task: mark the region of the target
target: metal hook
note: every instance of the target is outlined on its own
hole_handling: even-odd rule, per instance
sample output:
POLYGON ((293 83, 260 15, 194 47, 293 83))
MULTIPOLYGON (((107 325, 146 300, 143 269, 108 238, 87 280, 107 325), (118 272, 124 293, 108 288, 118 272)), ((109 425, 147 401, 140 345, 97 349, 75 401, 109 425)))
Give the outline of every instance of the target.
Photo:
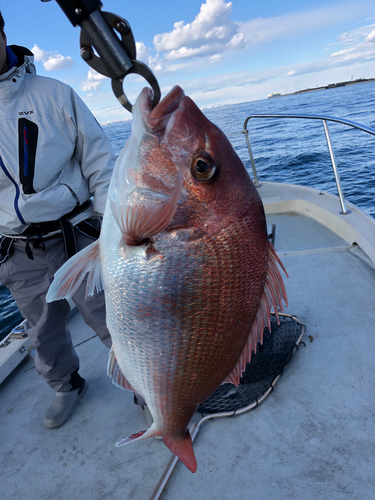
POLYGON ((92 15, 81 23, 80 43, 81 51, 81 56, 89 66, 99 73, 113 79, 117 79, 124 76, 132 66, 131 60, 136 59, 136 47, 133 34, 129 24, 126 20, 110 12, 105 12, 95 11, 92 15), (113 31, 117 31, 122 36, 119 40, 113 31), (95 55, 93 46, 98 51, 99 56, 95 55))
POLYGON ((123 107, 131 112, 133 106, 127 98, 122 88, 125 76, 131 73, 138 74, 144 78, 152 88, 154 96, 152 104, 154 108, 160 100, 161 96, 160 88, 155 76, 147 66, 136 59, 136 46, 133 34, 129 24, 126 20, 115 14, 101 11, 103 5, 100 0, 56 0, 74 27, 78 24, 81 28, 80 43, 82 57, 89 66, 102 75, 111 78, 113 92, 123 107), (120 35, 121 39, 117 36, 116 32, 120 35))
MULTIPOLYGON (((152 89, 154 94, 153 98, 152 107, 156 106, 160 100, 161 96, 160 88, 156 79, 154 75, 148 66, 141 62, 136 60, 132 60, 133 66, 128 72, 127 74, 133 73, 138 74, 144 78, 148 82, 152 89)), ((120 78, 116 80, 112 78, 112 88, 114 93, 116 97, 119 101, 122 106, 126 108, 130 112, 132 112, 133 105, 131 104, 123 90, 123 84, 124 78, 120 78)))
MULTIPOLYGON (((160 88, 156 78, 148 66, 136 59, 136 47, 133 34, 129 24, 126 20, 114 14, 107 12, 101 12, 101 15, 107 25, 114 30, 118 31, 121 36, 121 41, 114 36, 110 38, 111 35, 106 33, 106 44, 103 44, 103 35, 104 29, 97 35, 97 29, 94 30, 92 26, 85 25, 86 21, 81 25, 82 29, 80 37, 81 55, 88 65, 101 74, 112 79, 112 88, 115 95, 121 105, 131 112, 133 107, 123 91, 123 84, 125 76, 131 73, 138 74, 146 79, 153 91, 154 95, 152 106, 155 107, 160 100, 161 94, 160 88), (96 56, 92 46, 94 44, 102 50, 108 47, 109 51, 96 56)), ((96 23, 94 27, 100 26, 99 21, 93 18, 96 23)), ((95 13, 91 16, 99 15, 99 11, 95 13)))

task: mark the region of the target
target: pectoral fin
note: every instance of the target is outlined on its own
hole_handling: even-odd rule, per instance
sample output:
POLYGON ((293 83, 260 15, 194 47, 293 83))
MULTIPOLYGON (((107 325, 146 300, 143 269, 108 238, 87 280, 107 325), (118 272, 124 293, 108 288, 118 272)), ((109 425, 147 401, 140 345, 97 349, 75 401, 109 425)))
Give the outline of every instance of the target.
POLYGON ((99 239, 83 249, 72 257, 55 273, 53 281, 48 291, 46 298, 47 302, 51 302, 72 297, 79 287, 87 274, 86 297, 95 294, 95 288, 97 292, 103 290, 103 286, 101 274, 100 259, 100 254, 99 239))
POLYGON ((183 177, 181 172, 179 172, 175 186, 169 198, 164 203, 148 206, 143 205, 122 207, 111 201, 110 204, 111 210, 122 233, 124 243, 131 246, 140 245, 149 238, 157 234, 168 227, 174 216, 177 209, 178 202, 183 183, 183 177))

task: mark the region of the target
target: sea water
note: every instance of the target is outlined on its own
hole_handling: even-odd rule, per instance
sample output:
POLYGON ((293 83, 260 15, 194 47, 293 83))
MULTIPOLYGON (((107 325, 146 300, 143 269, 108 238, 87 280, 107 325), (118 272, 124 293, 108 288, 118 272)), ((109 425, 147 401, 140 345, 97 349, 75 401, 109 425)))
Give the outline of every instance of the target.
MULTIPOLYGON (((253 119, 248 122, 249 136, 258 175, 261 180, 303 185, 326 191, 337 195, 337 191, 322 122, 313 120, 277 119, 253 119)), ((247 116, 258 114, 281 114, 322 115, 342 118, 375 128, 375 81, 330 89, 314 91, 262 100, 217 107, 203 110, 207 117, 226 133, 250 173, 251 166, 243 131, 243 123, 247 116)), ((338 166, 345 198, 356 205, 369 215, 375 217, 375 137, 343 125, 328 122, 330 134, 336 160, 338 166)), ((0 339, 9 333, 10 329, 21 321, 21 316, 8 291, 0 284, 0 339)), ((120 153, 130 133, 131 121, 125 121, 104 125, 104 130, 109 136, 116 155, 120 153)))

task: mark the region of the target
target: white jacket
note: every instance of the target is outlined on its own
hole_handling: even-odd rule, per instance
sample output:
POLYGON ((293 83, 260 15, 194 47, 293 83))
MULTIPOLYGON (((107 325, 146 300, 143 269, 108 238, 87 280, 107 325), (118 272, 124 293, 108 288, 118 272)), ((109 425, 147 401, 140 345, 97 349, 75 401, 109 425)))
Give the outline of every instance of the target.
POLYGON ((32 52, 22 47, 12 46, 11 48, 18 58, 19 64, 0 76, 0 234, 16 237, 26 229, 28 224, 55 220, 68 213, 94 195, 94 211, 102 215, 104 210, 109 183, 115 160, 109 140, 87 107, 70 87, 56 80, 36 75, 32 52))

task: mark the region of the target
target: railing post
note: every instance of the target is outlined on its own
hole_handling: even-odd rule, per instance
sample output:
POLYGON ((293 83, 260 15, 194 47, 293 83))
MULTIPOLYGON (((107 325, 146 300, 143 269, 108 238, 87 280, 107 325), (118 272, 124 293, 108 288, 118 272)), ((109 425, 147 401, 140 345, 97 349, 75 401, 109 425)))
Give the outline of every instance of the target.
POLYGON ((252 152, 248 135, 247 125, 247 121, 244 125, 244 129, 243 132, 245 136, 247 146, 251 163, 253 173, 254 181, 255 186, 258 188, 260 187, 259 180, 257 174, 254 160, 252 152))
POLYGON ((345 215, 351 213, 349 209, 347 211, 339 174, 334 155, 329 133, 327 124, 327 120, 330 121, 346 125, 360 130, 375 136, 375 129, 367 126, 362 125, 356 122, 323 115, 317 115, 277 114, 265 114, 259 115, 253 114, 255 115, 249 115, 245 120, 243 126, 243 133, 245 136, 247 146, 254 176, 254 183, 256 187, 260 187, 259 181, 257 176, 254 159, 252 153, 248 135, 247 124, 251 118, 276 118, 307 119, 320 120, 323 122, 328 148, 330 153, 331 161, 333 169, 339 197, 339 201, 342 209, 341 213, 345 215))
POLYGON ((351 213, 346 208, 346 206, 342 189, 341 184, 340 176, 339 175, 335 158, 330 138, 327 121, 323 119, 322 120, 326 137, 328 147, 330 155, 334 174, 338 191, 339 198, 342 211, 341 213, 345 215, 351 213))

